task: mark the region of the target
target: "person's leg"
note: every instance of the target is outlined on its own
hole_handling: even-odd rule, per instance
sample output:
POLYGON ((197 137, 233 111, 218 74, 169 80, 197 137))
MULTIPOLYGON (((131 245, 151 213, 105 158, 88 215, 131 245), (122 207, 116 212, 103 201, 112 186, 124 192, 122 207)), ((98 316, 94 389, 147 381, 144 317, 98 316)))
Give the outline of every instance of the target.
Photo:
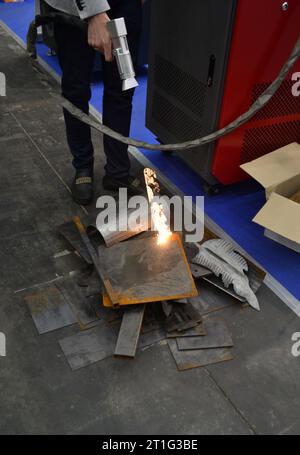
MULTIPOLYGON (((104 95, 103 98, 103 123, 111 128, 127 137, 129 136, 132 110, 132 101, 134 90, 122 92, 122 83, 118 71, 116 61, 110 63, 103 62, 104 95)), ((111 9, 109 15, 111 19, 121 17, 125 18, 128 34, 128 42, 133 61, 136 65, 137 60, 141 27, 141 0, 110 0, 111 9)), ((125 179, 129 177, 130 169, 130 163, 128 153, 128 146, 121 143, 105 135, 104 140, 104 149, 107 161, 105 168, 106 176, 115 179, 125 179)))
MULTIPOLYGON (((60 65, 62 69, 62 95, 87 114, 89 110, 89 102, 91 95, 91 83, 95 52, 88 44, 87 39, 87 34, 76 28, 67 26, 55 25, 55 36, 57 47, 57 52, 60 65)), ((92 175, 93 169, 94 155, 90 127, 74 117, 64 109, 65 123, 68 143, 73 157, 73 166, 78 171, 84 170, 88 172, 92 175)))

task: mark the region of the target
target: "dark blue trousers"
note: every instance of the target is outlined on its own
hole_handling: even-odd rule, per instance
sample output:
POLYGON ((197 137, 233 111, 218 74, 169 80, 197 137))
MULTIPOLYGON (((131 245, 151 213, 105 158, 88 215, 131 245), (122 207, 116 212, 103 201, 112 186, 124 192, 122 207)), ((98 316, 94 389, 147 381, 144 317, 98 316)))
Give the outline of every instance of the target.
MULTIPOLYGON (((62 94, 77 107, 88 113, 91 94, 91 84, 95 55, 95 51, 87 44, 87 34, 74 27, 55 25, 55 35, 58 57, 62 71, 62 94)), ((132 101, 134 90, 122 92, 122 85, 117 68, 116 62, 105 62, 103 57, 103 79, 104 85, 103 108, 103 123, 124 136, 129 136, 132 110, 132 101)), ((73 166, 77 169, 88 169, 93 170, 94 154, 90 127, 75 118, 66 111, 64 111, 67 139, 73 158, 73 166)), ((128 34, 128 40, 134 63, 137 58, 141 25, 141 0, 108 0, 112 9, 107 13, 111 19, 121 17, 125 18, 128 34)), ((106 155, 106 163, 105 170, 107 175, 117 178, 129 176, 130 164, 127 146, 105 135, 104 140, 104 151, 106 155)))

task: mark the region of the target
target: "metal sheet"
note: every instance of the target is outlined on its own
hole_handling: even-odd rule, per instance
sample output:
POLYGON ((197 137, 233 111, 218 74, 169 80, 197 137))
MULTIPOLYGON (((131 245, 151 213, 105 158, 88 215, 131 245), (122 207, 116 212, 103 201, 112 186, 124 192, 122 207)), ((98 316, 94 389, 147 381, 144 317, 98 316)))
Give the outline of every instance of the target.
POLYGON ((161 304, 162 311, 165 317, 168 318, 171 316, 173 309, 173 307, 171 301, 162 301, 161 304))
POLYGON ((134 210, 128 210, 126 206, 126 210, 118 210, 118 215, 116 219, 113 223, 104 225, 99 227, 99 231, 104 240, 107 247, 110 247, 122 241, 126 240, 143 232, 148 230, 151 224, 149 212, 141 213, 140 221, 138 225, 134 229, 128 230, 128 221, 134 210), (114 227, 115 223, 118 227, 117 231, 114 227))
POLYGON ((141 334, 138 346, 139 349, 142 349, 148 347, 157 343, 165 339, 166 337, 165 332, 161 329, 157 329, 155 330, 141 334))
POLYGON ((204 266, 197 265, 192 263, 192 260, 198 252, 199 251, 199 247, 194 243, 185 243, 184 246, 187 258, 188 259, 191 271, 192 274, 195 279, 200 278, 204 276, 212 275, 212 271, 203 267, 204 266))
POLYGON ((72 336, 63 339, 59 341, 61 347, 72 370, 76 370, 104 359, 112 355, 117 338, 119 325, 114 324, 110 325, 102 321, 97 326, 87 331, 80 332, 72 336))
MULTIPOLYGON (((72 370, 77 370, 107 358, 113 356, 114 350, 118 335, 120 324, 108 324, 101 320, 97 326, 87 331, 81 332, 61 340, 59 342, 63 352, 72 370)), ((141 335, 138 345, 139 349, 152 345, 164 338, 164 332, 157 330, 141 335)))
POLYGON ((248 261, 248 277, 251 289, 252 289, 255 294, 256 294, 262 285, 266 276, 266 272, 265 272, 254 264, 252 262, 248 261))
POLYGON ((210 276, 203 276, 202 279, 211 284, 230 296, 239 301, 245 303, 245 299, 237 294, 235 292, 231 286, 227 288, 224 286, 221 279, 213 275, 208 275, 210 276))
POLYGON ((121 320, 123 316, 123 309, 110 307, 108 308, 103 306, 102 300, 102 296, 100 296, 95 295, 87 297, 89 302, 94 308, 99 318, 102 319, 107 322, 113 322, 119 320, 121 320))
POLYGON ((229 348, 206 349, 202 350, 180 351, 178 350, 176 340, 174 339, 168 339, 169 348, 177 365, 178 370, 181 371, 209 365, 221 362, 228 361, 233 359, 232 350, 229 348))
MULTIPOLYGON (((251 289, 256 294, 259 289, 264 281, 267 272, 265 272, 247 258, 243 258, 247 260, 248 266, 248 273, 247 273, 251 289)), ((194 278, 200 277, 196 275, 202 275, 201 278, 207 282, 209 282, 220 289, 233 297, 243 302, 244 302, 244 299, 237 295, 232 288, 226 289, 223 285, 222 280, 215 277, 211 273, 211 275, 204 273, 205 267, 204 270, 200 270, 194 274, 193 271, 193 267, 191 264, 191 270, 194 278)), ((215 239, 219 238, 211 231, 205 227, 204 237, 201 243, 202 244, 208 240, 215 239)), ((190 252, 188 257, 190 258, 195 250, 193 246, 190 246, 190 252)), ((201 287, 201 293, 199 296, 201 300, 202 289, 201 287)))
POLYGON ((217 318, 209 319, 211 318, 205 318, 204 323, 205 328, 207 332, 206 336, 191 337, 177 338, 177 344, 178 350, 193 350, 204 349, 217 348, 232 347, 233 345, 232 337, 224 320, 217 318))
POLYGON ((58 227, 58 229, 59 233, 63 236, 72 247, 88 264, 92 264, 92 261, 90 256, 73 221, 72 221, 65 223, 58 227))
POLYGON ((184 331, 197 326, 202 320, 200 313, 195 309, 191 303, 178 303, 176 302, 172 304, 172 310, 170 316, 167 317, 164 323, 164 327, 167 332, 180 331, 184 331))
POLYGON ((190 266, 191 272, 194 278, 196 279, 208 276, 212 276, 213 275, 211 271, 207 269, 200 265, 195 265, 197 264, 190 263, 190 266))
POLYGON ((199 291, 199 295, 189 300, 202 316, 227 308, 235 304, 236 300, 231 296, 223 292, 219 289, 215 287, 211 284, 201 280, 197 284, 199 291))
POLYGON ((96 251, 87 234, 84 226, 79 216, 75 216, 73 219, 74 224, 76 227, 86 248, 98 273, 104 287, 113 305, 118 305, 118 298, 116 294, 112 288, 110 281, 103 268, 101 262, 100 264, 100 259, 97 255, 96 251))
POLYGON ((142 324, 145 311, 145 305, 138 305, 125 309, 120 329, 117 342, 114 353, 115 356, 131 357, 135 357, 136 352, 142 324))
POLYGON ((260 307, 256 296, 250 286, 248 278, 244 272, 248 270, 248 265, 245 259, 240 255, 235 252, 231 244, 219 239, 214 240, 210 240, 199 247, 199 252, 193 260, 194 263, 203 265, 205 267, 211 269, 216 277, 221 277, 225 288, 229 290, 231 286, 232 286, 236 294, 244 298, 255 310, 260 311, 260 307))
POLYGON ((142 333, 148 333, 161 328, 161 325, 157 319, 155 306, 160 304, 157 301, 156 303, 147 305, 143 321, 142 328, 142 333))
POLYGON ((88 278, 86 283, 87 283, 86 295, 87 297, 94 296, 100 296, 102 293, 103 286, 100 279, 98 274, 95 269, 94 269, 92 273, 89 278, 88 278))
POLYGON ((185 252, 188 260, 191 264, 193 258, 194 258, 197 253, 199 249, 198 244, 186 242, 185 241, 184 246, 185 252))
POLYGON ((43 334, 49 332, 71 325, 77 322, 76 316, 75 315, 62 294, 56 286, 47 286, 39 286, 36 291, 29 295, 25 296, 25 300, 29 308, 34 322, 39 334, 43 334))
POLYGON ((153 332, 152 331, 160 329, 160 325, 158 321, 154 320, 150 321, 150 320, 145 323, 145 324, 143 323, 141 332, 145 334, 151 332, 153 332))
MULTIPOLYGON (((93 323, 99 319, 94 307, 86 296, 86 289, 81 287, 76 283, 76 279, 67 277, 69 278, 64 279, 57 283, 57 287, 59 288, 63 295, 75 314, 81 329, 83 330, 86 329, 93 323)), ((100 296, 99 299, 100 302, 100 296)))
POLYGON ((88 283, 92 274, 93 274, 94 268, 94 266, 92 265, 88 265, 85 269, 79 272, 77 277, 76 280, 78 286, 86 288, 88 287, 88 283))
POLYGON ((132 240, 115 245, 110 248, 100 247, 99 252, 106 275, 110 280, 113 289, 118 297, 118 301, 120 305, 125 305, 152 302, 164 300, 173 300, 197 295, 197 290, 185 255, 180 237, 176 234, 173 234, 165 245, 158 245, 156 236, 132 240))
POLYGON ((205 327, 203 323, 201 323, 194 327, 189 329, 185 331, 175 331, 167 333, 167 338, 171 338, 190 337, 194 337, 205 336, 207 333, 205 327))

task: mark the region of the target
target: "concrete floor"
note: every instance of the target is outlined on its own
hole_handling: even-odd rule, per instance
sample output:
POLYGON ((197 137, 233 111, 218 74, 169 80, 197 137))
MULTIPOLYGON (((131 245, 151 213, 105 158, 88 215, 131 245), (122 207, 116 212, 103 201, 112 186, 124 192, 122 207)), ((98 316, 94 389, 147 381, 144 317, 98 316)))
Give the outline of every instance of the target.
MULTIPOLYGON (((73 175, 66 143, 61 110, 48 95, 43 81, 49 77, 35 71, 21 48, 0 29, 0 70, 6 74, 8 86, 8 96, 0 99, 0 247, 1 257, 0 332, 5 333, 7 340, 7 357, 0 357, 0 434, 278 434, 300 434, 300 359, 291 356, 292 334, 300 331, 299 319, 274 295, 264 286, 258 292, 262 308, 260 313, 235 305, 222 312, 232 332, 234 343, 234 361, 179 373, 167 346, 159 345, 138 353, 135 361, 122 361, 111 358, 75 372, 71 371, 59 347, 58 340, 79 330, 73 326, 39 337, 23 298, 24 293, 16 291, 50 280, 79 266, 75 258, 53 258, 56 253, 65 249, 65 243, 58 237, 56 227, 75 214, 83 215, 82 209, 71 202, 68 187, 73 175)), ((100 135, 95 135, 95 142, 97 151, 96 168, 97 194, 101 192, 100 184, 103 173, 103 160, 100 135)))

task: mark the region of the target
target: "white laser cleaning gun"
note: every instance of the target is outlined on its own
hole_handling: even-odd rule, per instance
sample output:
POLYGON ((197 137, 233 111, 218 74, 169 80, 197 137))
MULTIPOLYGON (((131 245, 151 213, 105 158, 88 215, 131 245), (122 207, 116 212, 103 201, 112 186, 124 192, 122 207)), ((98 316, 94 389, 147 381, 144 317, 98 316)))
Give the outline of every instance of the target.
MULTIPOLYGON (((135 73, 127 39, 127 31, 124 18, 118 18, 107 22, 107 27, 113 46, 113 54, 116 60, 121 80, 122 80, 122 90, 125 91, 137 87, 138 83, 135 77, 135 73)), ((37 27, 51 23, 56 23, 76 27, 82 29, 86 34, 88 30, 88 23, 75 17, 62 12, 51 12, 44 15, 37 15, 29 28, 27 36, 27 48, 32 56, 36 56, 36 51, 35 47, 36 43, 36 27, 37 27)))
POLYGON ((128 45, 127 36, 127 31, 125 22, 124 18, 119 18, 107 22, 107 28, 111 38, 113 45, 113 53, 115 57, 122 82, 122 90, 125 91, 137 87, 138 83, 135 77, 135 73, 131 55, 128 45))

